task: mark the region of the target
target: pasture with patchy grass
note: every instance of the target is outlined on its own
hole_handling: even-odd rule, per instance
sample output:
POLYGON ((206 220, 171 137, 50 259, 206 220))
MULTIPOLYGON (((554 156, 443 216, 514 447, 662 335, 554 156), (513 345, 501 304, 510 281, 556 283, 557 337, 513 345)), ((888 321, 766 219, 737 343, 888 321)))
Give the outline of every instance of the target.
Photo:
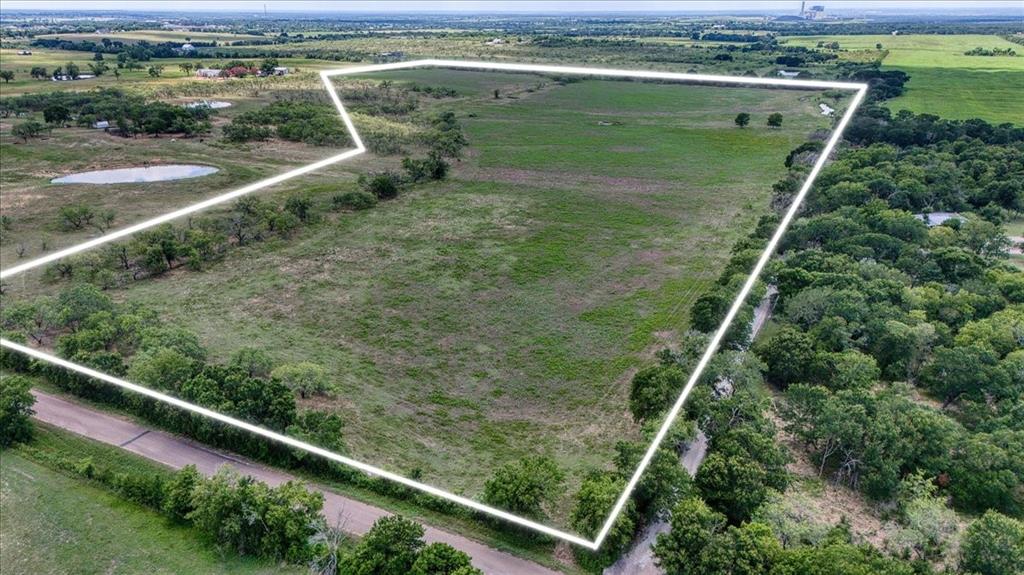
MULTIPOLYGON (((484 481, 501 465, 528 455, 551 454, 569 475, 565 501, 551 515, 564 525, 569 495, 587 470, 609 466, 618 439, 637 439, 639 431, 625 407, 632 373, 686 330, 692 301, 711 287, 728 259, 730 247, 766 213, 772 184, 783 172, 784 155, 814 133, 826 134, 832 121, 818 113, 819 92, 588 80, 566 83, 540 76, 418 69, 389 75, 393 85, 426 84, 456 88, 456 97, 422 100, 421 115, 454 110, 470 144, 446 181, 414 186, 398 198, 363 212, 327 213, 292 236, 239 247, 201 272, 181 269, 111 291, 115 298, 155 308, 165 320, 197 332, 217 362, 243 347, 258 346, 278 363, 312 361, 328 369, 331 392, 300 400, 300 406, 339 413, 345 421, 344 441, 351 456, 447 489, 478 497, 484 481), (781 129, 765 127, 765 118, 774 111, 786 116, 781 129), (740 129, 732 121, 740 110, 752 113, 751 126, 740 129)), ((356 188, 356 174, 398 167, 398 158, 369 155, 270 190, 263 198, 307 193, 321 206, 335 193, 356 188)))

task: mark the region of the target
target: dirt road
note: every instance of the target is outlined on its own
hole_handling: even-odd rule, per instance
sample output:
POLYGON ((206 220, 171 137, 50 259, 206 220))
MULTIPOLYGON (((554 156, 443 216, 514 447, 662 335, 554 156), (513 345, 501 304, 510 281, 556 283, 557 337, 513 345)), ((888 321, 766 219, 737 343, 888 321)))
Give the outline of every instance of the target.
MULTIPOLYGON (((89 438, 113 445, 176 469, 194 463, 203 474, 211 475, 223 465, 229 465, 240 473, 251 476, 270 485, 277 485, 296 478, 285 473, 250 462, 233 455, 214 450, 181 437, 147 428, 126 420, 33 389, 36 400, 34 407, 38 420, 89 438)), ((444 542, 470 555, 475 566, 488 574, 501 575, 539 574, 553 575, 557 572, 537 564, 489 547, 476 541, 429 526, 424 526, 426 542, 444 542)), ((332 525, 341 513, 345 531, 358 535, 366 533, 377 519, 391 514, 385 510, 343 496, 310 483, 308 487, 324 494, 324 515, 332 525)))
MULTIPOLYGON (((632 547, 613 564, 603 571, 603 575, 662 575, 663 571, 656 564, 651 546, 656 542, 658 535, 667 532, 671 529, 667 518, 659 518, 647 525, 635 541, 632 547)), ((680 455, 680 463, 693 478, 707 453, 708 438, 699 428, 695 437, 680 455)), ((769 286, 765 296, 756 308, 751 323, 751 341, 755 338, 770 318, 777 290, 774 286, 769 286)))

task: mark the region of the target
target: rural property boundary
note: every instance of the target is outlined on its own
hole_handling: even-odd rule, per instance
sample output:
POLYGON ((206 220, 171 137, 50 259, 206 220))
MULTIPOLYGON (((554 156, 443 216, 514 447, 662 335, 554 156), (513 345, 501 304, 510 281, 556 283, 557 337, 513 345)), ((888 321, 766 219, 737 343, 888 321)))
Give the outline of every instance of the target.
POLYGON ((829 81, 781 79, 545 65, 426 59, 405 62, 327 70, 319 74, 355 145, 353 149, 110 233, 31 261, 0 271, 0 280, 7 279, 32 269, 277 184, 362 154, 367 150, 331 81, 332 77, 424 67, 594 76, 600 78, 629 78, 720 85, 758 86, 803 89, 833 89, 854 91, 854 96, 760 256, 673 405, 595 538, 591 540, 382 469, 229 416, 6 339, 0 339, 0 346, 163 402, 174 406, 415 489, 523 527, 594 550, 599 548, 625 505, 694 387, 718 348, 727 330, 742 307, 782 237, 799 210, 815 180, 836 146, 853 115, 862 102, 868 89, 867 84, 829 81))

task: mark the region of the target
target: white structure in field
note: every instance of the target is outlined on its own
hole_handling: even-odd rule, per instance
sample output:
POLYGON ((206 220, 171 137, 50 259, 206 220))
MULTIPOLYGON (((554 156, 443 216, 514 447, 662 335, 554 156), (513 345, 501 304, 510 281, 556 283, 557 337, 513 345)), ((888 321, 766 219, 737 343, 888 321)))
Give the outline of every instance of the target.
POLYGON ((488 71, 523 72, 591 76, 607 79, 624 78, 740 86, 766 86, 786 88, 848 90, 854 92, 853 98, 760 256, 671 408, 595 538, 589 539, 482 503, 319 447, 125 380, 6 339, 0 339, 0 346, 131 391, 313 454, 539 532, 594 550, 598 549, 614 524, 691 392, 718 348, 727 330, 751 292, 758 278, 802 204, 814 181, 837 144, 850 119, 863 100, 868 88, 866 84, 829 81, 783 79, 578 67, 429 59, 322 71, 321 76, 326 89, 355 145, 353 149, 107 234, 0 271, 0 281, 52 262, 200 211, 362 154, 366 148, 332 82, 332 77, 423 67, 433 67, 488 71))

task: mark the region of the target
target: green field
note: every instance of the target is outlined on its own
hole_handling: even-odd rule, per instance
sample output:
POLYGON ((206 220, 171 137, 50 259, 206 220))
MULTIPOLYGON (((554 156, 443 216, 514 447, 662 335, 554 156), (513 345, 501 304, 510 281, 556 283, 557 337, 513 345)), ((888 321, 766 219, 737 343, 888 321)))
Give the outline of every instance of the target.
MULTIPOLYGON (((547 453, 563 463, 574 483, 589 468, 608 466, 616 440, 638 437, 625 407, 631 373, 686 329, 691 302, 711 286, 727 259, 729 248, 766 210, 772 182, 782 173, 785 153, 831 122, 817 113, 817 93, 593 81, 559 85, 535 76, 492 75, 473 72, 434 72, 432 84, 457 86, 461 96, 456 108, 471 145, 448 181, 417 187, 399 199, 366 212, 328 217, 288 241, 272 241, 236 250, 209 271, 134 283, 114 296, 158 309, 165 318, 197 332, 218 361, 244 346, 259 345, 281 362, 307 360, 326 366, 338 389, 332 397, 301 400, 305 406, 336 411, 346 418, 345 442, 355 457, 405 474, 418 469, 426 482, 475 496, 497 466, 529 454, 547 453), (786 127, 776 130, 763 126, 768 113, 784 112, 786 127), (747 130, 732 125, 738 111, 749 111, 755 119, 747 130), (489 90, 497 83, 510 98, 493 99, 489 90)), ((397 159, 366 157, 351 164, 353 170, 396 165, 397 159)), ((423 71, 391 75, 397 82, 429 80, 423 71)))
POLYGON ((1008 122, 1021 123, 1024 119, 1024 100, 1020 96, 1024 81, 1024 47, 993 35, 905 35, 807 36, 783 38, 786 44, 813 48, 820 42, 839 42, 841 50, 852 52, 839 56, 860 58, 862 54, 876 52, 876 44, 881 44, 884 51, 883 68, 904 70, 911 77, 904 95, 886 103, 895 110, 905 109, 920 113, 928 113, 951 119, 980 118, 993 123, 1008 122), (1018 56, 968 56, 963 53, 978 47, 989 49, 1014 49, 1018 56))
MULTIPOLYGON (((0 503, 3 509, 3 520, 0 524, 0 573, 62 574, 197 573, 240 574, 303 573, 303 569, 243 559, 219 552, 190 528, 172 524, 164 517, 79 478, 66 476, 25 456, 19 449, 5 449, 0 458, 0 503)), ((92 450, 94 443, 40 426, 39 436, 30 447, 48 452, 59 451, 67 455, 72 448, 78 457, 99 455, 97 462, 139 466, 130 456, 121 454, 118 462, 108 462, 103 454, 92 450)))

